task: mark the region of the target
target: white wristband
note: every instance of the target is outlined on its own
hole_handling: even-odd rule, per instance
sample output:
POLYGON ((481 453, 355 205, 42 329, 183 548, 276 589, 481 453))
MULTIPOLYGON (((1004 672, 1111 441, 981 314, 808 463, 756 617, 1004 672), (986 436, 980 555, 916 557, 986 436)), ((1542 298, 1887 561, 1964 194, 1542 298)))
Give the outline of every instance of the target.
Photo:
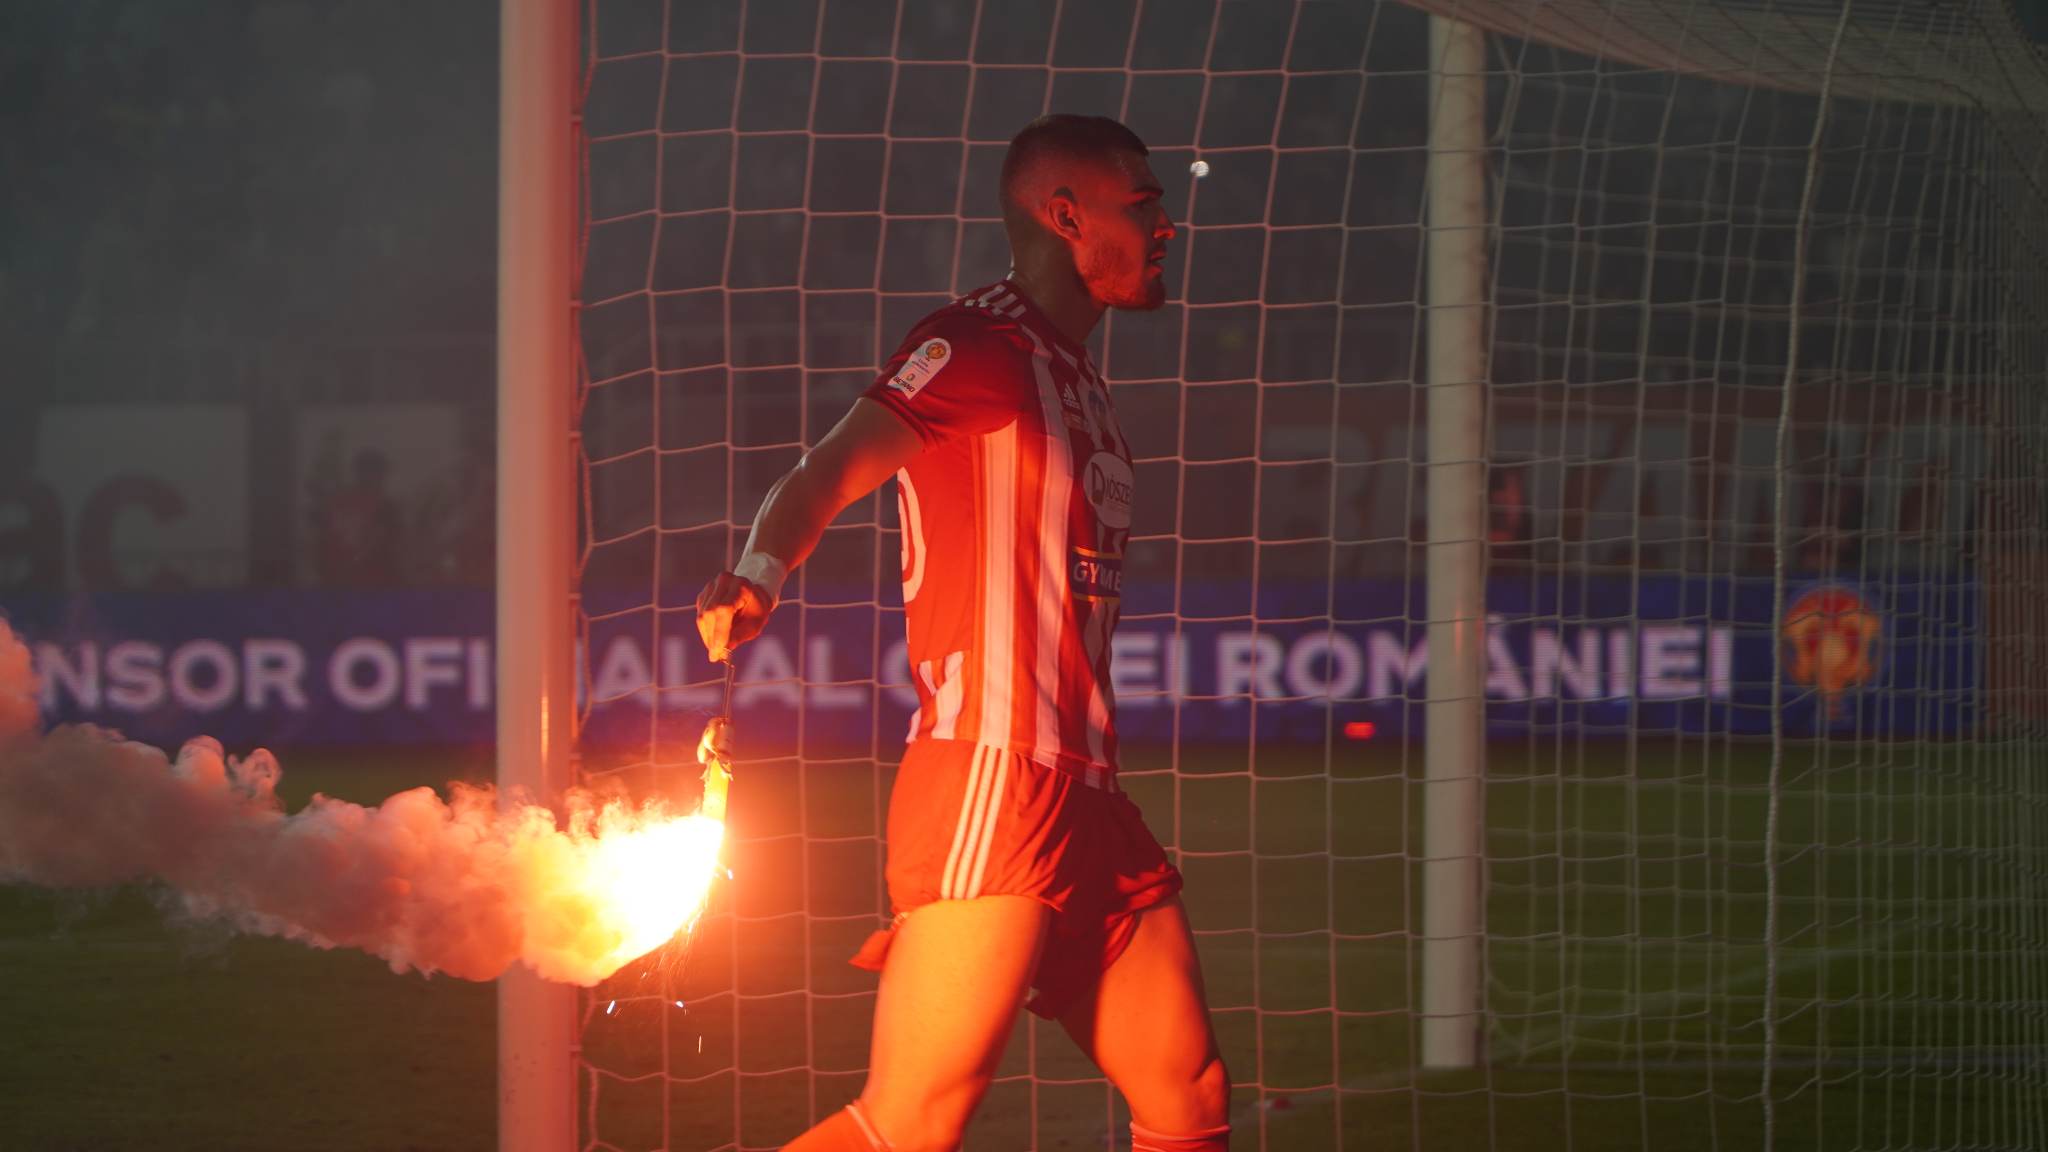
POLYGON ((748 551, 733 568, 734 574, 758 586, 765 593, 771 610, 779 601, 782 587, 788 575, 788 569, 779 559, 765 552, 748 551))

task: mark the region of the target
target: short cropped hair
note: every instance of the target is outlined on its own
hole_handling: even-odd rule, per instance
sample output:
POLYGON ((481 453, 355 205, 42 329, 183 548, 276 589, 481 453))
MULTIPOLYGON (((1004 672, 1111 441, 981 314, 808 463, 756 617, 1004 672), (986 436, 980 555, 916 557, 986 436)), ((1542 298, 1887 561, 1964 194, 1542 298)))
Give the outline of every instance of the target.
POLYGON ((1024 174, 1047 162, 1070 159, 1102 160, 1120 152, 1130 152, 1142 156, 1149 154, 1146 145, 1129 127, 1109 117, 1063 113, 1042 115, 1029 123, 1013 137, 1006 152, 1001 172, 1001 196, 1006 214, 1013 209, 1013 190, 1024 174))

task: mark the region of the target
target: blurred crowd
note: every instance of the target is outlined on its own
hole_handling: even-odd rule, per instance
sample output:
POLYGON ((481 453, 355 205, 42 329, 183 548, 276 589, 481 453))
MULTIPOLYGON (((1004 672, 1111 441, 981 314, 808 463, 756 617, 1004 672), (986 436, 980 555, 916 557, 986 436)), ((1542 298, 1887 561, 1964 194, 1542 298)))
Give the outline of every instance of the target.
POLYGON ((376 447, 358 447, 343 464, 339 438, 329 438, 316 458, 307 485, 303 583, 328 588, 487 587, 493 580, 495 528, 495 487, 491 462, 479 452, 466 451, 415 492, 403 498, 392 486, 390 459, 376 447))

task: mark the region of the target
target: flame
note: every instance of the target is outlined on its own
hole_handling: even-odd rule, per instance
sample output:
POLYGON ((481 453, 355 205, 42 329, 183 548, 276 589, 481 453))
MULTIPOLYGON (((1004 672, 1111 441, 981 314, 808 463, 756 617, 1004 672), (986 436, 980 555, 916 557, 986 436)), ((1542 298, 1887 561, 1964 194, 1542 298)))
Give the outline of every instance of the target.
POLYGON ((602 828, 592 841, 577 885, 604 926, 596 935, 617 941, 600 955, 590 958, 589 969, 607 974, 693 928, 719 871, 725 824, 700 813, 680 818, 663 818, 617 813, 615 820, 628 826, 602 828))

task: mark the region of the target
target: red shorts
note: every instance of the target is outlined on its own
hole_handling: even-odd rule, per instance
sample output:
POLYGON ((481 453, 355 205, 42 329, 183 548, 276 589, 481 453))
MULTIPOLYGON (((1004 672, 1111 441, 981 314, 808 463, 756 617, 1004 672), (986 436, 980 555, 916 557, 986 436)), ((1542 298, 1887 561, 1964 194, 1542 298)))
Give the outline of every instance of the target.
POLYGON ((897 925, 907 913, 936 900, 1022 894, 1054 910, 1051 933, 1032 983, 1038 993, 1026 1007, 1038 1015, 1054 1019, 1091 988, 1128 945, 1136 928, 1136 913, 1179 892, 1183 879, 1145 825, 1137 806, 1113 784, 1098 789, 1018 753, 956 741, 918 740, 909 745, 892 793, 888 819, 887 883, 896 920, 870 938, 852 963, 880 972, 897 925))

